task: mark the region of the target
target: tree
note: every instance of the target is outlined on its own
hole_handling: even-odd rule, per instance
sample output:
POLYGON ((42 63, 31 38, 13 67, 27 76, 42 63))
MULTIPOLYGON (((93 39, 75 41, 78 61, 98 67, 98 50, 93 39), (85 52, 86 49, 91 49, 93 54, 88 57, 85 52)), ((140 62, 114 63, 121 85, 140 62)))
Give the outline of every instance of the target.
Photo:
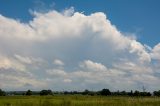
POLYGON ((140 96, 140 92, 136 90, 133 95, 136 96, 140 96))
POLYGON ((32 91, 30 90, 29 89, 26 93, 26 95, 30 96, 31 94, 32 96, 32 91))
POLYGON ((100 92, 100 94, 105 96, 110 95, 111 95, 111 93, 109 89, 102 89, 100 92))
POLYGON ((128 93, 129 96, 133 96, 133 91, 131 90, 132 91, 128 93))
POLYGON ((160 96, 160 89, 159 91, 155 91, 153 92, 154 96, 160 96))
POLYGON ((40 95, 53 95, 52 91, 50 90, 42 90, 41 92, 40 90, 40 95))
POLYGON ((0 89, 0 96, 5 96, 7 94, 5 92, 0 89))
POLYGON ((127 95, 127 92, 126 91, 123 91, 119 93, 124 96, 125 95, 127 95))
POLYGON ((86 90, 81 93, 84 95, 88 95, 90 91, 86 89, 86 90))

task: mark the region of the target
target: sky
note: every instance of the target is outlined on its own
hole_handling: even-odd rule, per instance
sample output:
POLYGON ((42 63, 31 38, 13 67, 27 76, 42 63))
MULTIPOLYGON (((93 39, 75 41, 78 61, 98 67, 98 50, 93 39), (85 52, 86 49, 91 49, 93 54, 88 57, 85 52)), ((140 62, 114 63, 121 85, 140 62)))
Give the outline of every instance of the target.
POLYGON ((159 0, 136 0, 132 1, 126 0, 100 0, 102 1, 95 0, 87 0, 83 1, 77 0, 28 0, 24 1, 20 0, 1 0, 0 3, 0 88, 7 90, 25 90, 29 89, 34 90, 48 89, 57 90, 82 90, 86 89, 93 90, 99 90, 104 88, 108 88, 112 91, 121 90, 142 90, 143 85, 148 91, 160 90, 160 64, 160 32, 159 28, 160 28, 159 0))

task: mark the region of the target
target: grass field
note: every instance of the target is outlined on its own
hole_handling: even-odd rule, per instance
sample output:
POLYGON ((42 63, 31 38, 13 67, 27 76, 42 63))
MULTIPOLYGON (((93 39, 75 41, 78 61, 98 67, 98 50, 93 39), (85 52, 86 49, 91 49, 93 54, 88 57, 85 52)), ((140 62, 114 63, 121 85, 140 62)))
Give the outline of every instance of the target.
POLYGON ((73 95, 58 95, 56 96, 8 96, 0 97, 0 106, 160 106, 160 98, 156 97, 119 97, 107 96, 109 97, 101 96, 91 96, 73 95))

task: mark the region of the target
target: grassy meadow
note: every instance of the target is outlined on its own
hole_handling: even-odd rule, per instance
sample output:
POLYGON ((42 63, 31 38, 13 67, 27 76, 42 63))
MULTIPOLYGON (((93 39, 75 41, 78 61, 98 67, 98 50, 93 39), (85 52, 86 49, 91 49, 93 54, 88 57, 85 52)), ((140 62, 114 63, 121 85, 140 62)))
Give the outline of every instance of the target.
POLYGON ((160 106, 160 98, 156 97, 129 97, 111 96, 92 96, 74 95, 57 95, 55 96, 6 96, 0 97, 0 106, 160 106))

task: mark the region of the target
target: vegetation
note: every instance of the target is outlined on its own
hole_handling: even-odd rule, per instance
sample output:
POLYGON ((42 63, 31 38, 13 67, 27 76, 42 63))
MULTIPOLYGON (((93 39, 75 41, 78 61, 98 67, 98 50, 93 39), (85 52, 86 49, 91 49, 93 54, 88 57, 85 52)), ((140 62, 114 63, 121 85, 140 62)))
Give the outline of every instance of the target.
POLYGON ((159 91, 154 91, 153 94, 154 92, 154 96, 160 96, 160 89, 159 91))
POLYGON ((41 92, 40 90, 40 95, 52 95, 53 94, 51 90, 42 90, 41 92))
POLYGON ((31 94, 32 96, 32 91, 30 90, 29 89, 26 93, 26 95, 30 96, 31 94))
POLYGON ((132 89, 130 92, 122 91, 111 92, 109 89, 103 89, 99 91, 91 91, 87 90, 87 89, 81 92, 79 91, 71 91, 57 92, 53 92, 50 90, 33 91, 29 90, 25 91, 17 91, 9 92, 5 92, 0 89, 0 96, 11 95, 29 95, 27 96, 34 95, 39 95, 43 96, 48 95, 60 94, 69 95, 74 95, 79 94, 84 95, 88 95, 95 96, 93 95, 109 96, 132 96, 130 97, 135 96, 143 96, 141 97, 146 96, 160 96, 160 89, 159 91, 155 91, 152 93, 144 91, 143 92, 137 91, 137 90, 133 92, 132 89))
POLYGON ((100 95, 105 95, 103 96, 111 95, 111 93, 109 89, 103 89, 100 91, 100 95))
POLYGON ((5 96, 7 94, 5 92, 0 89, 0 96, 5 96))
POLYGON ((49 96, 4 96, 0 97, 0 106, 159 106, 160 102, 160 98, 158 97, 137 97, 119 96, 98 96, 80 95, 56 95, 52 96, 48 95, 49 96))
POLYGON ((43 90, 39 92, 37 91, 32 91, 30 90, 24 91, 6 92, 6 93, 0 89, 0 95, 1 93, 0 100, 0 106, 159 106, 160 104, 160 90, 158 91, 154 91, 152 96, 150 92, 129 91, 131 92, 121 91, 112 92, 108 89, 103 89, 99 91, 91 91, 87 90, 87 89, 82 92, 74 91, 54 92, 53 92, 50 90, 43 90))

